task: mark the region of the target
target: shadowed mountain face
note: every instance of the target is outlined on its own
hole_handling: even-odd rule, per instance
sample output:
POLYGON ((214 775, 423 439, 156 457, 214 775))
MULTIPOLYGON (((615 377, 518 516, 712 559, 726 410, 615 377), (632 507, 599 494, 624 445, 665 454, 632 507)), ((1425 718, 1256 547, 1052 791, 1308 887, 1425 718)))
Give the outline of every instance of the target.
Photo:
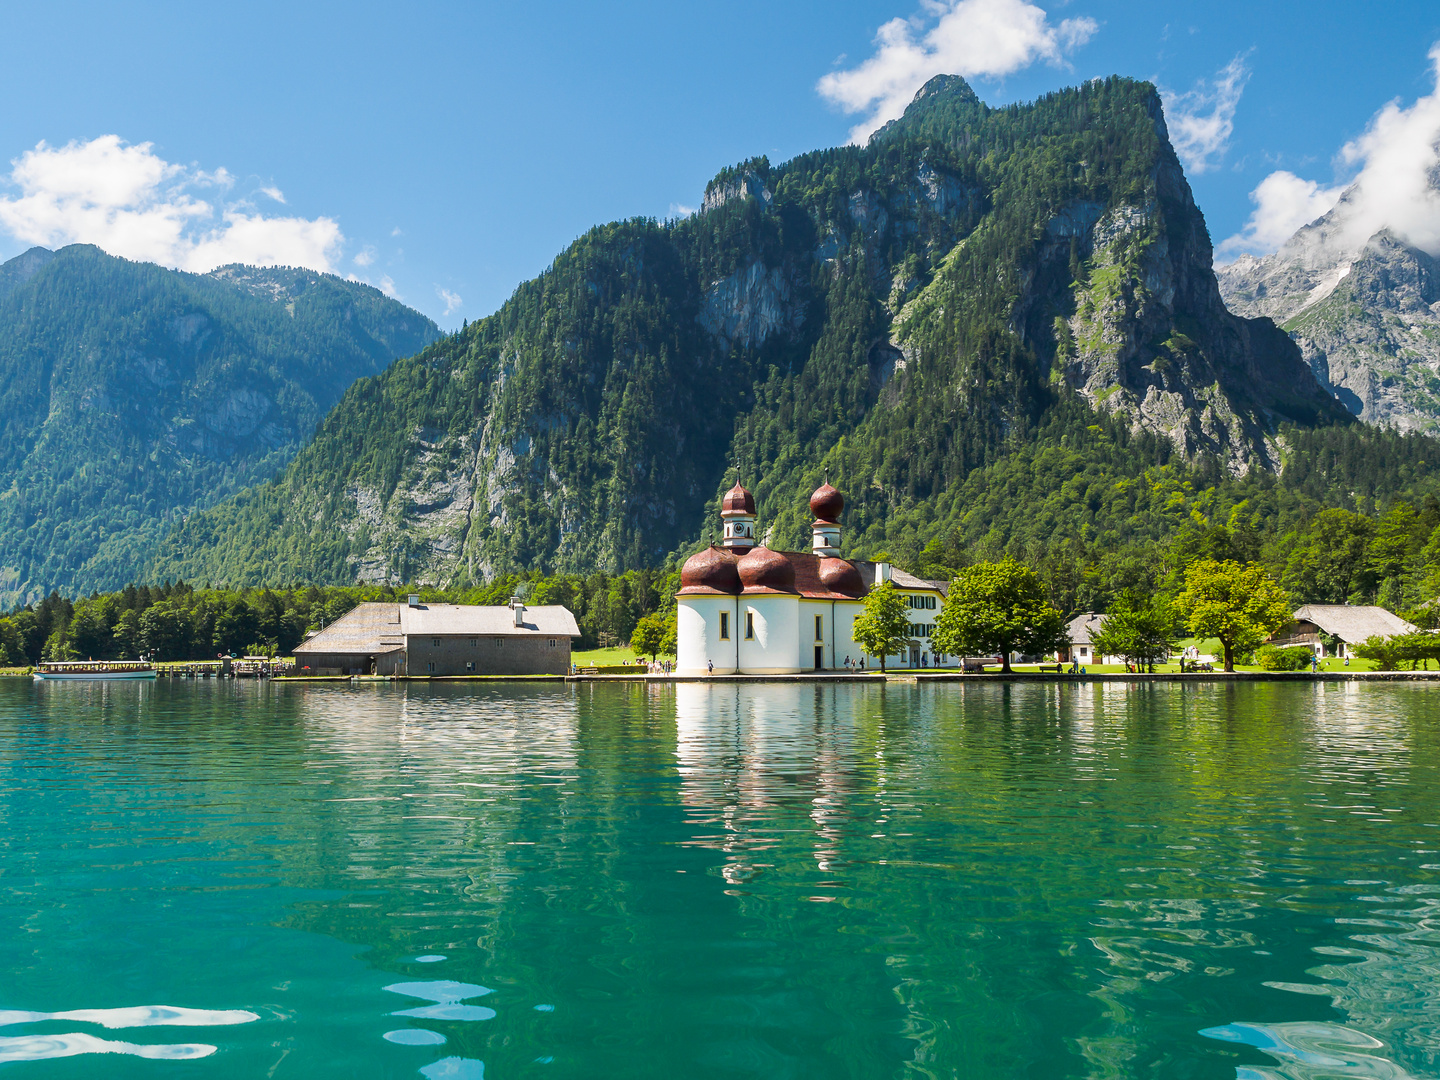
POLYGON ((1104 416, 1184 459, 1217 461, 1230 474, 1276 467, 1275 424, 1316 424, 1346 417, 1282 332, 1226 312, 1215 283, 1208 234, 1167 137, 1158 97, 1151 85, 1113 78, 1007 109, 988 109, 959 78, 939 77, 866 146, 817 151, 775 167, 762 157, 722 171, 707 188, 701 213, 676 222, 626 221, 592 229, 493 316, 352 388, 282 478, 190 519, 166 544, 150 573, 229 581, 475 580, 512 567, 575 571, 655 565, 667 552, 702 538, 718 494, 740 467, 775 546, 806 543, 805 498, 826 469, 848 496, 849 544, 882 545, 901 521, 955 522, 968 511, 954 496, 970 473, 1027 444, 1042 426, 1071 425, 1082 440, 1104 416))
POLYGON ((1260 260, 1248 255, 1216 270, 1228 308, 1245 316, 1267 316, 1280 323, 1298 345, 1319 380, 1364 421, 1405 431, 1440 432, 1440 260, 1384 229, 1358 245, 1346 235, 1353 189, 1325 216, 1298 231, 1279 251, 1260 260))
POLYGON ((395 357, 414 353, 439 336, 433 322, 370 288, 306 270, 231 266, 200 276, 111 257, 88 245, 52 252, 38 247, 0 266, 0 604, 9 605, 57 589, 70 593, 118 587, 140 575, 164 532, 189 510, 221 500, 246 484, 281 471, 327 411, 356 378, 381 372, 395 357))

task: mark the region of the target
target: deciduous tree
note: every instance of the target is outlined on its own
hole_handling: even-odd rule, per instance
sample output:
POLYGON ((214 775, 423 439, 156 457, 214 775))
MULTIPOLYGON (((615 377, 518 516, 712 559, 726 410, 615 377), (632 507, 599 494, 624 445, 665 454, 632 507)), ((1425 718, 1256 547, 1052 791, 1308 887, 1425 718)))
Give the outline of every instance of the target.
POLYGON ((1043 653, 1064 643, 1064 618, 1049 602, 1043 583, 1031 569, 1015 560, 1007 559, 997 563, 981 562, 959 571, 951 581, 946 601, 937 621, 933 640, 935 651, 963 656, 998 653, 1002 656, 1002 671, 1011 672, 1010 652, 1043 653))
POLYGON ((1092 635, 1092 644, 1097 655, 1120 656, 1137 667, 1146 666, 1153 672, 1155 662, 1165 662, 1177 635, 1175 631, 1176 620, 1169 601, 1164 597, 1143 594, 1136 590, 1125 590, 1117 596, 1103 620, 1099 632, 1092 635))
POLYGON ((908 644, 911 631, 904 597, 887 581, 870 590, 863 602, 863 611, 855 618, 852 639, 868 653, 879 658, 883 673, 887 656, 898 652, 908 644))
POLYGON ((1253 649, 1292 618, 1288 595, 1258 564, 1204 559, 1192 564, 1185 572, 1185 587, 1175 601, 1192 633, 1199 637, 1215 637, 1221 642, 1224 656, 1224 671, 1233 672, 1235 651, 1253 649))

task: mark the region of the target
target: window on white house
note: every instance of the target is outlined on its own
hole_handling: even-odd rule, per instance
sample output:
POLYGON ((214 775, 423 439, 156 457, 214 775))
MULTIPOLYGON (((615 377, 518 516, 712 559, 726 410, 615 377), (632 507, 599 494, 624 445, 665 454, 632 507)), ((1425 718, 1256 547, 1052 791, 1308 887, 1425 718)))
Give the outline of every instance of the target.
POLYGON ((729 612, 721 612, 719 622, 719 638, 722 640, 730 640, 730 631, 729 612))
POLYGON ((748 640, 753 640, 755 636, 754 629, 754 613, 747 611, 746 616, 745 638, 748 640))
POLYGON ((815 641, 823 641, 823 616, 818 614, 814 616, 815 627, 814 631, 815 641))

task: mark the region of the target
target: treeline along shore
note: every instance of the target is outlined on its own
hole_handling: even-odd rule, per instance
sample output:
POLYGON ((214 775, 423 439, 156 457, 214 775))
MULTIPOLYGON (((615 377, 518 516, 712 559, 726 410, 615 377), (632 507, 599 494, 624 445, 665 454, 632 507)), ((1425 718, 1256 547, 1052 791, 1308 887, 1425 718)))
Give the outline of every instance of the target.
MULTIPOLYGON (((1135 542, 1101 532, 1088 543, 1005 543, 990 535, 969 540, 960 529, 941 532, 923 544, 870 553, 870 558, 889 561, 926 579, 953 581, 967 568, 1002 559, 1016 560, 1032 573, 1049 606, 1063 615, 1108 610, 1135 593, 1167 601, 1182 593, 1188 570, 1201 560, 1260 567, 1291 604, 1380 604, 1428 630, 1438 622, 1433 600, 1440 595, 1440 502, 1433 494, 1368 501, 1354 509, 1310 504, 1303 513, 1274 514, 1275 485, 1271 481, 1237 502, 1214 500, 1207 515, 1190 503, 1183 517, 1151 539, 1135 542)), ((503 604, 516 594, 533 604, 561 604, 575 613, 582 635, 575 648, 585 650, 634 643, 639 652, 651 653, 636 637, 663 641, 665 625, 672 624, 682 550, 657 568, 585 575, 509 573, 480 585, 303 585, 232 588, 165 582, 69 599, 56 593, 0 615, 0 666, 28 666, 47 660, 152 658, 162 661, 212 660, 218 655, 286 655, 310 634, 366 601, 399 601, 416 592, 428 602, 503 604)), ((1182 614, 1174 614, 1173 633, 1184 631, 1182 614)), ((1396 481, 1420 469, 1396 468, 1396 481)))
POLYGON ((575 613, 583 635, 576 646, 583 649, 627 642, 642 617, 672 605, 679 575, 658 571, 630 571, 623 574, 578 576, 505 575, 480 588, 446 589, 424 586, 308 586, 232 589, 193 586, 184 582, 128 586, 123 590, 71 600, 54 593, 41 602, 24 606, 0 618, 0 666, 25 666, 53 660, 85 659, 126 660, 146 656, 162 662, 211 660, 220 655, 287 655, 308 635, 367 601, 404 601, 407 594, 418 593, 426 603, 504 604, 516 594, 533 604, 561 604, 575 613))

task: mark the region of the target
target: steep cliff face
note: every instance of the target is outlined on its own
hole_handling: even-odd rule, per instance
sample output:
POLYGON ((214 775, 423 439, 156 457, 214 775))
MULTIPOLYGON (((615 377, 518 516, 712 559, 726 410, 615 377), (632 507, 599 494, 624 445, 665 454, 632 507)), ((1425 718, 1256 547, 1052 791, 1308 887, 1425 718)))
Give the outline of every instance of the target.
POLYGON ((220 580, 467 580, 515 567, 578 571, 646 566, 703 535, 711 502, 737 464, 755 490, 775 543, 805 542, 804 497, 827 466, 850 494, 851 537, 880 544, 894 515, 943 500, 974 470, 1020 444, 1056 410, 1091 406, 1171 441, 1182 456, 1215 455, 1233 472, 1276 465, 1269 441, 1277 423, 1344 417, 1283 333, 1225 312, 1211 271, 1208 234, 1167 139, 1155 89, 1123 79, 1094 82, 1026 106, 989 110, 958 78, 929 83, 906 114, 864 146, 818 151, 775 167, 761 157, 720 173, 707 190, 702 212, 678 222, 627 221, 591 230, 492 317, 351 389, 282 480, 191 520, 170 542, 151 571, 220 580))
POLYGON ((0 267, 0 606, 31 598, 57 587, 76 592, 118 587, 140 575, 160 536, 185 511, 220 500, 249 482, 282 470, 322 416, 357 376, 378 373, 396 356, 415 352, 439 334, 430 320, 369 288, 303 269, 227 267, 208 275, 190 275, 113 258, 94 248, 76 245, 53 253, 36 248, 0 267))
POLYGON ((1276 470, 1280 464, 1269 439, 1279 418, 1309 424, 1339 415, 1333 396, 1318 385, 1298 353, 1267 319, 1237 319, 1226 310, 1211 269, 1212 254, 1208 235, 1177 161, 1170 159, 1156 167, 1153 199, 1114 207, 1103 213, 1087 204, 1078 220, 1059 216, 1047 231, 1058 239, 1072 236, 1085 259, 1085 272, 1074 288, 1075 310, 1057 330, 1061 341, 1057 374, 1099 409, 1128 419, 1134 427, 1167 437, 1186 459, 1209 453, 1222 461, 1233 476, 1255 467, 1276 470), (1084 229, 1092 211, 1099 215, 1084 229))
POLYGON ((1216 271, 1226 303, 1239 314, 1270 316, 1292 336, 1319 381, 1362 420, 1403 430, 1440 431, 1440 262, 1424 251, 1408 245, 1388 231, 1377 233, 1357 248, 1346 241, 1340 225, 1347 212, 1349 192, 1330 214, 1303 228, 1277 252, 1260 260, 1247 255, 1216 271))

